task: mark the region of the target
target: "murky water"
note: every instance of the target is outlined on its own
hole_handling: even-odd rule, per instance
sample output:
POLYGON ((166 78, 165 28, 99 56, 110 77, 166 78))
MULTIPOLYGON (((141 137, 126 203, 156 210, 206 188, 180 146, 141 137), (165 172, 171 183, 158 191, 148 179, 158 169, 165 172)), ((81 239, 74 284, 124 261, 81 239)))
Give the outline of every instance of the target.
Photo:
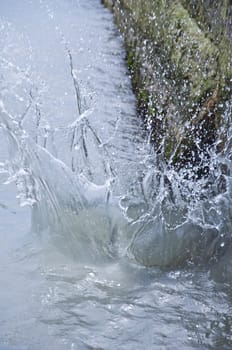
MULTIPOLYGON (((212 177, 194 183, 187 181, 184 172, 177 173, 161 164, 157 166, 155 153, 149 145, 149 138, 136 114, 134 97, 131 91, 130 80, 124 64, 122 41, 114 27, 111 15, 95 0, 2 0, 0 4, 0 184, 0 349, 187 349, 232 349, 231 238, 231 178, 220 170, 219 163, 231 168, 230 137, 231 133, 229 129, 225 155, 220 158, 212 151, 212 177)), ((231 108, 229 104, 225 116, 230 122, 231 108)))

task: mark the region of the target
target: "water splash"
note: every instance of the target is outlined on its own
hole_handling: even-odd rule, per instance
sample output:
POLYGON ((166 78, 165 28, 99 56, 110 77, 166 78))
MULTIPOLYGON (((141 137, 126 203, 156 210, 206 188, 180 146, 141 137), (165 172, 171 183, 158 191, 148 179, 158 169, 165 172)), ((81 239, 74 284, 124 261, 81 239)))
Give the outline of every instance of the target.
MULTIPOLYGON (((191 168, 183 168, 178 171, 161 161, 149 143, 149 135, 138 135, 139 126, 133 124, 135 119, 118 115, 97 123, 95 119, 96 106, 85 98, 78 76, 77 63, 67 43, 62 35, 62 47, 72 93, 71 98, 74 112, 68 118, 69 122, 60 123, 61 118, 55 115, 54 104, 49 104, 53 97, 49 83, 42 79, 33 66, 33 52, 26 62, 13 62, 14 52, 5 50, 1 60, 1 70, 2 80, 0 112, 0 126, 3 131, 8 144, 8 158, 1 167, 9 174, 8 182, 13 181, 17 184, 18 195, 21 205, 30 205, 32 209, 32 229, 44 236, 63 251, 76 259, 116 259, 127 256, 137 262, 147 266, 173 267, 182 264, 214 263, 230 249, 231 241, 231 160, 231 127, 226 132, 224 152, 219 155, 213 147, 209 150, 210 155, 208 176, 197 180, 191 176, 191 168)), ((1 39, 7 31, 11 41, 16 32, 11 24, 1 21, 1 39)), ((231 126, 231 102, 228 103, 224 117, 231 126)), ((18 45, 30 47, 29 41, 18 37, 18 45)))

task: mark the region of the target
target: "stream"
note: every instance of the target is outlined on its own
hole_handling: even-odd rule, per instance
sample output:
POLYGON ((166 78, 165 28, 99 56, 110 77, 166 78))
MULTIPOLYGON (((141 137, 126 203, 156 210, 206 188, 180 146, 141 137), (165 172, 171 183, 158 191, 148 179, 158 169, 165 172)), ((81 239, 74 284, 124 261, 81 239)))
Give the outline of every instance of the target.
POLYGON ((232 103, 226 105, 224 118, 228 121, 227 140, 224 153, 219 155, 212 148, 209 177, 197 180, 188 180, 184 169, 178 172, 162 163, 149 141, 149 133, 136 113, 136 102, 132 91, 129 73, 126 68, 123 41, 114 25, 112 15, 96 0, 1 0, 0 9, 0 242, 0 350, 18 350, 153 349, 157 350, 232 349, 232 291, 231 287, 232 267, 231 255, 232 225, 231 131, 232 103))

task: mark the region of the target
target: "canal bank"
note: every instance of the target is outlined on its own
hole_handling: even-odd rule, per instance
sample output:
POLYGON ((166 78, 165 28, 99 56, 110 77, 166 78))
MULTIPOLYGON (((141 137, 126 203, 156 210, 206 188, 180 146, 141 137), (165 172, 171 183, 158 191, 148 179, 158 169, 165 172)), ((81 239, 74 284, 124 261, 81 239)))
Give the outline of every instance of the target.
MULTIPOLYGON (((172 1, 130 0, 103 0, 103 3, 113 11, 115 20, 124 37, 127 54, 127 64, 131 73, 133 86, 137 99, 138 112, 143 116, 147 126, 151 131, 151 138, 160 154, 169 163, 179 167, 186 163, 198 165, 208 159, 208 147, 217 144, 217 151, 223 151, 226 135, 220 131, 225 125, 224 111, 227 102, 231 97, 232 74, 231 53, 232 4, 227 0, 223 1, 219 4, 209 0, 188 2, 183 0, 172 1)), ((207 172, 205 165, 198 173, 207 172)))

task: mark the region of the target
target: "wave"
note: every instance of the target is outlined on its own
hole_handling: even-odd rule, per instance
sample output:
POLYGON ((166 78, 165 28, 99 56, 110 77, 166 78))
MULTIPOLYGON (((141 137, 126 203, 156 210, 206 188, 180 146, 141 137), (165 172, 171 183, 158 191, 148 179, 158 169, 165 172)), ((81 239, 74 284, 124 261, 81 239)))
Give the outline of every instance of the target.
MULTIPOLYGON (((74 91, 75 117, 68 124, 49 123, 46 111, 47 100, 51 100, 49 89, 39 75, 34 74, 32 66, 27 64, 25 69, 9 60, 9 52, 5 52, 1 58, 3 82, 5 87, 1 89, 0 118, 0 126, 8 145, 6 161, 0 165, 9 175, 8 182, 13 181, 17 184, 18 195, 21 205, 30 205, 32 209, 32 230, 44 236, 65 253, 76 259, 95 261, 99 259, 116 259, 125 257, 145 266, 173 267, 185 264, 210 264, 214 265, 226 255, 229 259, 231 243, 232 195, 231 170, 231 103, 228 103, 224 117, 229 129, 223 131, 226 141, 223 153, 217 154, 216 145, 209 150, 210 157, 208 161, 209 173, 200 179, 195 179, 191 174, 193 170, 190 166, 177 170, 163 162, 149 143, 149 136, 142 132, 138 138, 139 126, 135 116, 126 115, 110 118, 102 124, 95 121, 95 109, 83 96, 74 65, 74 59, 66 43, 64 49, 74 91)), ((11 41, 15 30, 8 25, 8 31, 11 41)))

